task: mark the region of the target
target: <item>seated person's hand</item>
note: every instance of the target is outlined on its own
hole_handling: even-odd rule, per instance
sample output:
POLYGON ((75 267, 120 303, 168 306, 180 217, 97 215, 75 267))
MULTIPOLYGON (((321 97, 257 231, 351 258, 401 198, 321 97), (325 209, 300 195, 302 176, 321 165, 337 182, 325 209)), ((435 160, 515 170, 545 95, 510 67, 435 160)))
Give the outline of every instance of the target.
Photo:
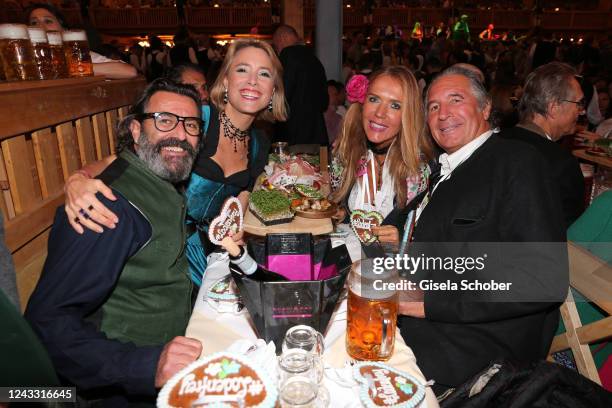
POLYGON ((177 336, 165 345, 159 359, 155 379, 155 387, 160 388, 175 374, 198 358, 202 352, 202 344, 198 340, 181 336, 177 336))
POLYGON ((114 201, 116 198, 111 189, 100 180, 88 178, 80 172, 71 175, 66 182, 64 189, 66 196, 65 210, 69 221, 74 230, 80 234, 84 232, 84 227, 99 233, 103 232, 102 226, 109 228, 114 228, 118 220, 117 216, 102 204, 96 197, 96 193, 100 192, 107 198, 114 201))
POLYGON ((404 315, 419 318, 425 318, 424 302, 406 301, 401 301, 400 299, 398 311, 399 315, 404 315))
POLYGON ((232 232, 229 233, 229 234, 234 242, 238 245, 245 245, 244 239, 244 230, 242 230, 235 234, 232 232))
POLYGON ((591 144, 596 140, 601 138, 601 136, 596 133, 585 130, 581 130, 581 131, 576 132, 575 136, 578 138, 582 139, 582 141, 591 144))
POLYGON ((347 214, 345 207, 339 206, 335 214, 331 217, 334 221, 341 222, 344 220, 347 214))
POLYGON ((381 225, 383 226, 373 227, 372 230, 373 234, 377 236, 380 242, 389 243, 399 245, 399 233, 398 229, 394 226, 390 225, 381 225))
POLYGON ((417 287, 413 290, 405 290, 399 291, 399 298, 398 313, 402 315, 410 316, 420 318, 425 318, 424 301, 424 291, 417 287))

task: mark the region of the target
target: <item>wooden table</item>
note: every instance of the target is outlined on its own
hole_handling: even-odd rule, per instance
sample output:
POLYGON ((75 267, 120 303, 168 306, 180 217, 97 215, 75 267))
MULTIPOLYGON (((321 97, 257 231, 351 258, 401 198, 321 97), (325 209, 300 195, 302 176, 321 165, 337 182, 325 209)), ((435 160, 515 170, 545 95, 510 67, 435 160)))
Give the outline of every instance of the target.
POLYGON ((584 160, 604 166, 608 168, 612 168, 612 157, 608 156, 600 156, 588 153, 586 149, 582 149, 580 150, 575 150, 572 152, 574 156, 584 160))
MULTIPOLYGON (((186 336, 200 340, 203 345, 203 356, 225 350, 238 340, 243 339, 253 341, 257 339, 256 329, 248 312, 244 311, 240 314, 228 313, 221 313, 213 309, 205 299, 205 295, 212 284, 229 273, 228 260, 221 254, 213 254, 209 259, 209 264, 186 331, 186 336)), ((324 362, 330 367, 338 369, 343 367, 350 359, 346 351, 345 344, 346 318, 346 299, 340 301, 332 317, 325 333, 325 345, 324 362)), ((405 343, 398 329, 396 333, 395 346, 393 355, 387 364, 413 376, 423 383, 427 380, 419 369, 415 355, 405 343)), ((346 389, 326 383, 331 395, 330 407, 353 407, 360 406, 354 390, 346 389)), ((353 261, 360 258, 360 243, 354 235, 349 235, 344 241, 353 261)), ((417 408, 438 408, 439 406, 435 396, 430 387, 427 387, 424 401, 417 405, 417 408)))
POLYGON ((264 236, 269 233, 310 233, 314 235, 321 235, 333 232, 333 225, 331 218, 315 219, 310 219, 297 216, 294 217, 293 221, 286 223, 268 226, 267 226, 262 223, 247 209, 244 220, 244 230, 248 233, 259 236, 264 236))

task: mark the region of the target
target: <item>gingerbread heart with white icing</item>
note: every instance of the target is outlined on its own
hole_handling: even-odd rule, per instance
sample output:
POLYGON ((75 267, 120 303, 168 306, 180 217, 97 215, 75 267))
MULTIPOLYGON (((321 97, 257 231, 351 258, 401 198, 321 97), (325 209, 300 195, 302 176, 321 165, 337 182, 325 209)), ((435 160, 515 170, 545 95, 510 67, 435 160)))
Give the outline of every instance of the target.
POLYGON ((364 406, 368 408, 380 408, 384 407, 403 408, 413 408, 422 401, 425 395, 425 387, 414 377, 404 372, 400 371, 381 363, 373 362, 357 363, 353 368, 353 377, 361 384, 360 389, 360 398, 364 406))
POLYGON ((380 226, 384 218, 381 214, 375 211, 365 212, 361 210, 355 210, 351 212, 350 221, 351 226, 354 232, 362 243, 367 244, 377 241, 377 236, 373 234, 372 227, 380 226))
POLYGON ((246 357, 237 354, 226 352, 220 352, 192 363, 173 376, 162 388, 157 399, 157 408, 183 408, 217 406, 236 406, 270 408, 274 408, 278 395, 276 388, 269 376, 246 357))
POLYGON ((211 242, 216 245, 221 245, 221 241, 226 237, 230 236, 230 232, 235 234, 242 230, 243 226, 243 215, 241 203, 236 197, 228 197, 225 201, 222 207, 220 214, 211 221, 209 228, 208 235, 211 242))

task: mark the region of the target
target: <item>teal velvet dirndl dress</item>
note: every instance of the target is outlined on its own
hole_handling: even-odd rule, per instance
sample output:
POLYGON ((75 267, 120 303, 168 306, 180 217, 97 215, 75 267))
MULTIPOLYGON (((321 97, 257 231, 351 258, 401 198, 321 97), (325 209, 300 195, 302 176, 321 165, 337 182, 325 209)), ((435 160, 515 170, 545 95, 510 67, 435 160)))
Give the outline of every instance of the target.
POLYGON ((211 107, 210 119, 207 132, 207 136, 201 148, 186 189, 187 209, 187 227, 188 233, 186 251, 191 279, 196 285, 200 286, 207 266, 207 256, 217 248, 208 240, 208 228, 211 220, 218 215, 226 198, 237 195, 242 191, 251 190, 258 175, 262 172, 267 160, 269 145, 268 140, 253 129, 249 138, 248 157, 248 166, 246 170, 225 177, 221 168, 211 158, 216 152, 219 139, 219 124, 217 111, 211 107))

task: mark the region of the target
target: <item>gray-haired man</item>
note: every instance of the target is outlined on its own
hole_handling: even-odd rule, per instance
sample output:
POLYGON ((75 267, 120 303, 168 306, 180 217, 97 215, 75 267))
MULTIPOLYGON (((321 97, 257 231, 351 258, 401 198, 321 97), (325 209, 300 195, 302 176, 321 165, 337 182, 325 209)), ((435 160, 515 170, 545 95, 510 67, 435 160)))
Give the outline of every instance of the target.
POLYGON ((422 301, 401 302, 399 323, 404 340, 412 349, 425 376, 436 381, 434 391, 439 394, 466 381, 495 360, 505 358, 532 361, 543 358, 547 352, 558 323, 558 306, 567 294, 568 276, 561 256, 540 257, 539 249, 525 243, 565 241, 560 210, 543 177, 532 177, 545 171, 536 151, 523 143, 502 138, 493 133, 488 122, 491 105, 489 96, 475 73, 460 67, 450 67, 433 81, 426 94, 427 121, 434 141, 445 151, 439 158, 441 166, 440 179, 431 181, 429 203, 420 206, 411 249, 413 256, 424 256, 464 262, 468 257, 483 257, 484 268, 461 271, 444 268, 417 271, 415 275, 423 292, 422 301), (465 279, 468 283, 483 282, 511 283, 520 290, 501 294, 495 291, 454 289, 450 284, 447 290, 426 290, 436 285, 451 283, 461 284, 465 279), (529 303, 523 300, 527 297, 543 300, 529 303), (538 268, 531 268, 536 260, 538 268))
MULTIPOLYGON (((584 180, 578 162, 571 154, 556 143, 563 136, 574 133, 578 117, 584 113, 585 105, 584 95, 576 78, 577 72, 570 66, 556 61, 541 66, 528 75, 519 105, 520 122, 516 127, 502 131, 502 136, 525 142, 537 149, 551 170, 549 182, 553 185, 563 212, 565 228, 569 227, 583 211, 584 201, 584 180)), ((542 177, 539 173, 533 177, 542 177)))

